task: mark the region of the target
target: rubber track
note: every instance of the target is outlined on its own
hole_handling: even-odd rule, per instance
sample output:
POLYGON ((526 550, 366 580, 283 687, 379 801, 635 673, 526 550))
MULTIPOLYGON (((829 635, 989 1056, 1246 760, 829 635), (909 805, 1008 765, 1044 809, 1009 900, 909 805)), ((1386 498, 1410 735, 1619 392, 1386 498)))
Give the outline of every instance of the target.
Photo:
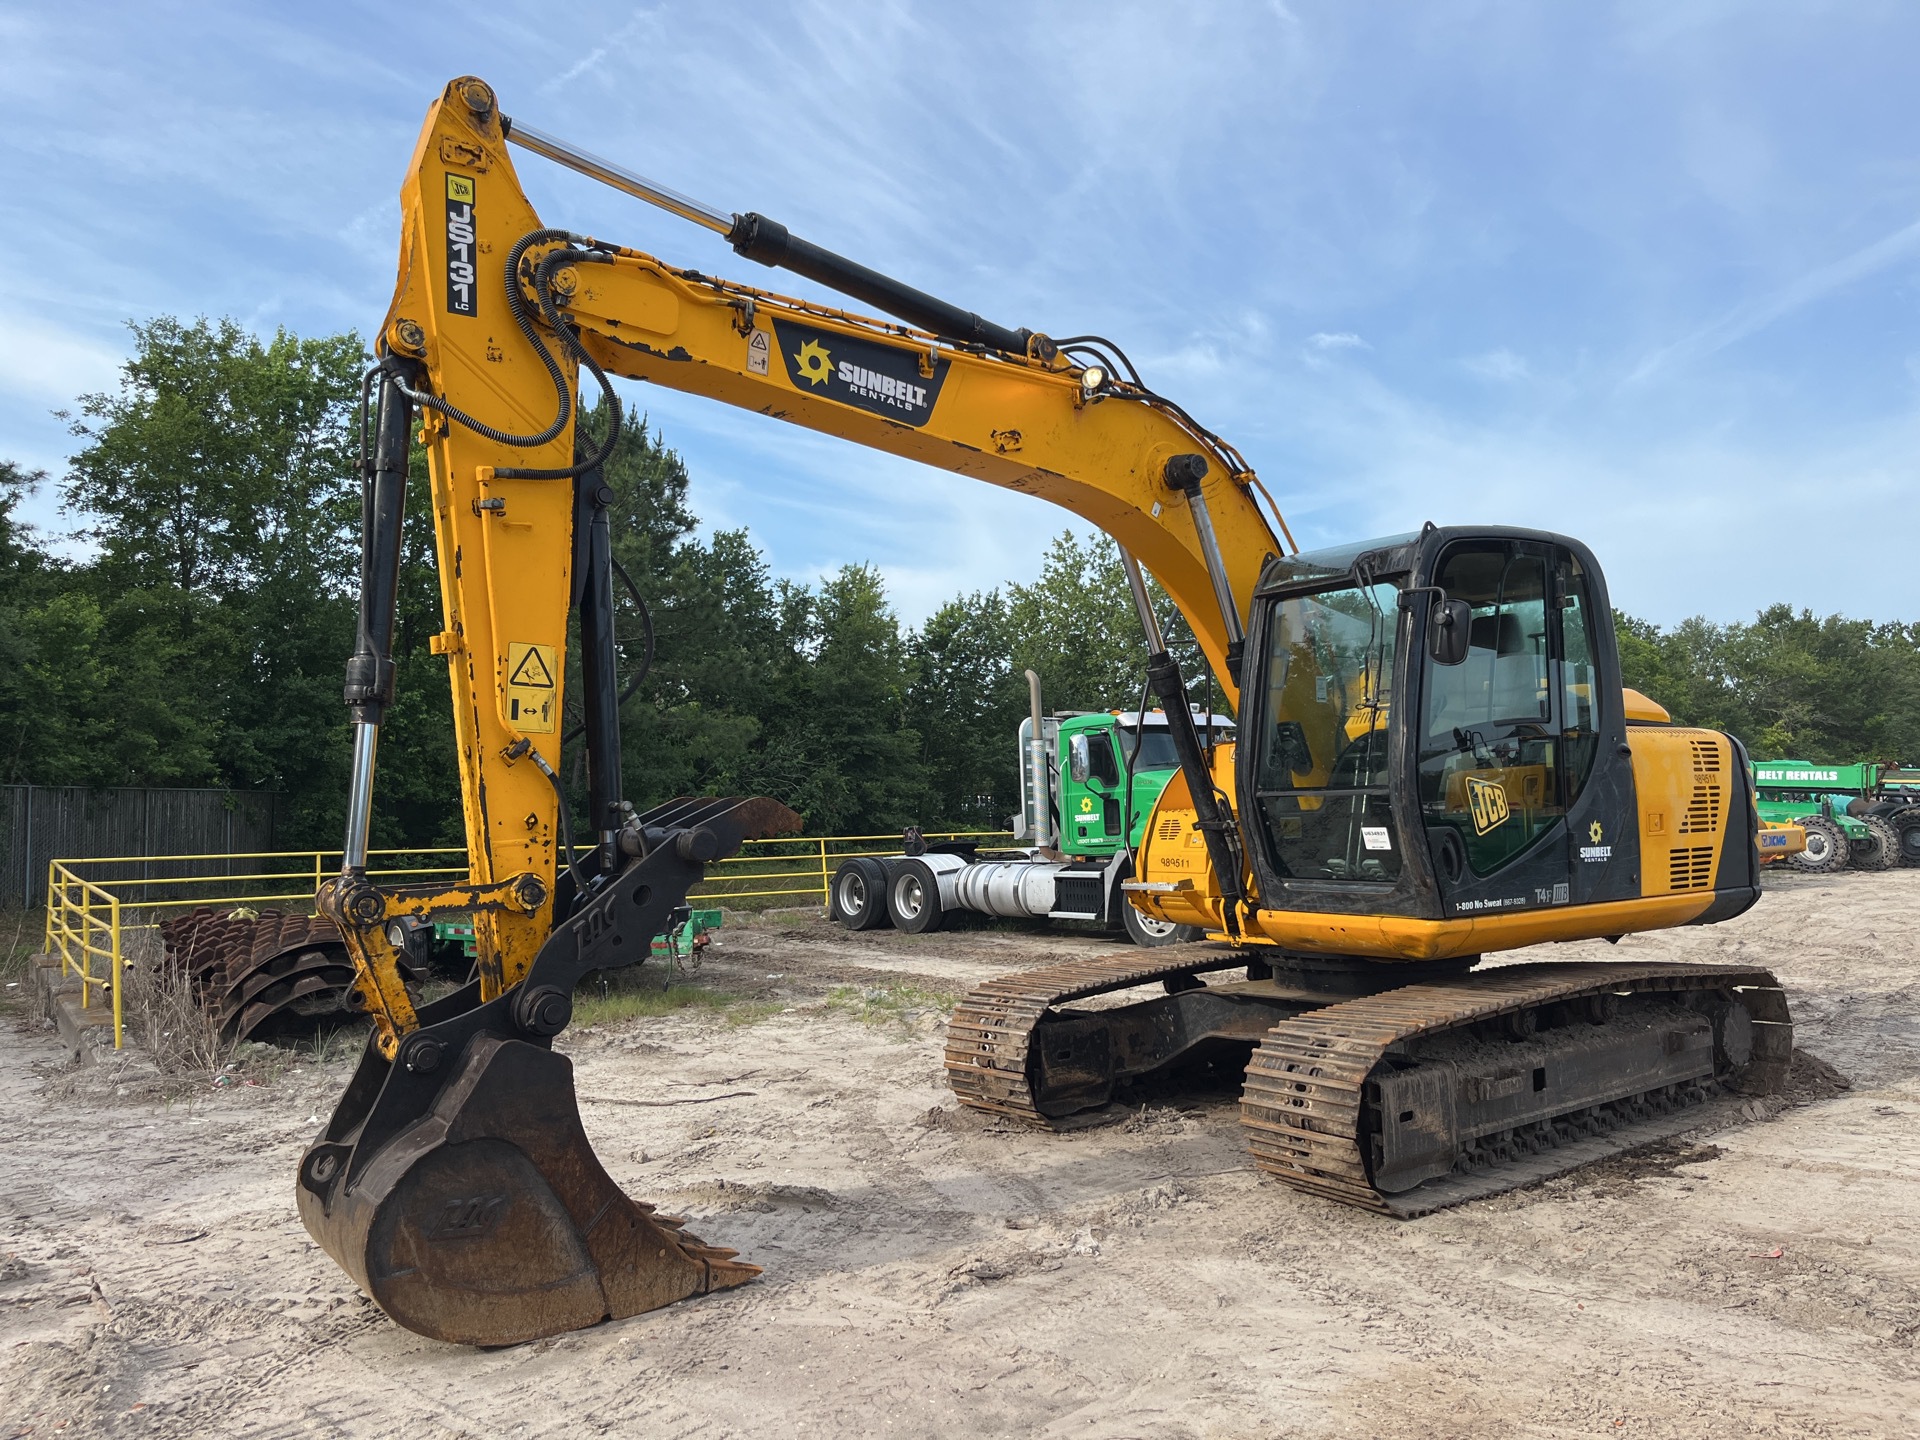
POLYGON ((1043 1116, 1034 1104, 1028 1072, 1029 1043, 1035 1026, 1049 1009, 1063 1002, 1167 979, 1245 966, 1245 957, 1221 958, 1217 951, 1208 958, 1182 963, 1146 963, 1136 954, 1084 959, 988 981, 969 993, 955 1009, 948 1023, 945 1064, 951 1089, 964 1106, 1013 1118, 1042 1129, 1060 1128, 1062 1122, 1043 1116))
POLYGON ((1764 969, 1674 964, 1600 965, 1575 962, 1506 967, 1447 982, 1413 985, 1307 1012, 1272 1028, 1249 1061, 1242 1101, 1242 1119, 1256 1166, 1294 1188, 1358 1207, 1406 1218, 1515 1187, 1696 1124, 1704 1117, 1637 1117, 1629 1110, 1613 1110, 1624 1122, 1600 1137, 1592 1124, 1564 1139, 1549 1130, 1539 1138, 1552 1150, 1490 1171, 1453 1173, 1398 1195, 1385 1195, 1370 1184, 1365 1152, 1366 1120, 1365 1081, 1389 1050, 1414 1039, 1542 1005, 1631 990, 1649 994, 1741 988, 1755 1024, 1753 1055, 1740 1087, 1753 1094, 1782 1089, 1792 1045, 1787 1003, 1775 977, 1764 969))

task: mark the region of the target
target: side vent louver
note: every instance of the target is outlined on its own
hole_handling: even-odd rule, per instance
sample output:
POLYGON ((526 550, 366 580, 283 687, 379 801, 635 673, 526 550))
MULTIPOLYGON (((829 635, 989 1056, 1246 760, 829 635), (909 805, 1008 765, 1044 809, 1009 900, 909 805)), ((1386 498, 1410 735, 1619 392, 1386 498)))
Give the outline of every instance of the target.
MULTIPOLYGON (((1694 780, 1692 795, 1678 826, 1679 834, 1716 834, 1721 827, 1725 794, 1722 781, 1722 758, 1718 740, 1694 737, 1690 742, 1694 780)), ((1676 852, 1674 865, 1679 866, 1679 855, 1686 852, 1676 852)))
POLYGON ((1707 888, 1711 877, 1713 846, 1701 846, 1670 851, 1670 890, 1677 892, 1707 888))
POLYGON ((1157 828, 1157 835, 1160 840, 1170 842, 1177 840, 1181 833, 1181 821, 1176 817, 1170 816, 1163 819, 1157 828))

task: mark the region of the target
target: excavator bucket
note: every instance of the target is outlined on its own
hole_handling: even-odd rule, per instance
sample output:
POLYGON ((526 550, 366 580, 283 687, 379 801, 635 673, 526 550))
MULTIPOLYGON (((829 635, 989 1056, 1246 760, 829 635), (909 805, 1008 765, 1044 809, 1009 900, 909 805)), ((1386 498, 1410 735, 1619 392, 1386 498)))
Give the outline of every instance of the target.
MULTIPOLYGON (((644 1312, 690 1296, 745 1283, 760 1269, 683 1231, 680 1222, 626 1196, 598 1163, 581 1126, 570 1060, 540 1046, 492 1035, 476 1035, 421 1118, 384 1144, 357 1184, 343 1187, 330 1211, 325 1202, 344 1162, 331 1146, 315 1147, 301 1170, 299 1198, 303 1221, 322 1246, 400 1326, 433 1338, 479 1346, 518 1343, 644 1312)), ((371 1079, 364 1064, 355 1086, 371 1079)))
POLYGON ((422 1008, 391 1062, 371 1042, 328 1128, 304 1156, 297 1181, 298 1208, 309 1233, 399 1325, 432 1338, 487 1347, 518 1343, 640 1313, 687 1297, 743 1284, 761 1271, 684 1231, 682 1222, 624 1194, 595 1157, 581 1123, 570 1061, 550 1046, 570 1016, 573 987, 581 974, 641 960, 708 861, 733 852, 744 837, 798 829, 799 818, 771 801, 676 801, 640 818, 648 850, 556 929, 519 985, 484 1003, 477 983, 422 1008))

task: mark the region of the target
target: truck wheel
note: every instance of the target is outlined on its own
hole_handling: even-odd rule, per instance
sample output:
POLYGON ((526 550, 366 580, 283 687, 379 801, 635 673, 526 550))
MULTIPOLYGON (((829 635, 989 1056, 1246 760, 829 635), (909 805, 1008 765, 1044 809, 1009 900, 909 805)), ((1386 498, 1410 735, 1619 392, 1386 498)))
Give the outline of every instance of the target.
POLYGON ((1869 817, 1861 821, 1868 831, 1868 839, 1851 841, 1851 864, 1858 869, 1876 871, 1891 869, 1897 863, 1900 850, 1900 837, 1890 824, 1878 817, 1869 817))
POLYGON ((1788 863, 1801 871, 1820 874, 1833 873, 1845 868, 1849 862, 1851 847, 1845 834, 1836 823, 1819 816, 1811 816, 1794 821, 1806 832, 1806 848, 1802 853, 1788 857, 1788 863))
POLYGON ((1128 936, 1137 946, 1152 948, 1199 940, 1205 932, 1196 927, 1167 922, 1146 915, 1123 897, 1119 902, 1124 928, 1128 936))
POLYGON ((1906 866, 1920 866, 1920 807, 1904 809, 1886 817, 1898 834, 1900 863, 1906 866))
POLYGON ((860 931, 874 928, 891 923, 886 901, 887 871, 879 860, 869 857, 855 857, 842 862, 834 874, 829 893, 829 913, 832 920, 850 930, 860 931))
POLYGON ((927 933, 939 929, 943 918, 937 879, 930 867, 918 860, 910 859, 898 863, 886 891, 887 906, 895 927, 907 934, 927 933))

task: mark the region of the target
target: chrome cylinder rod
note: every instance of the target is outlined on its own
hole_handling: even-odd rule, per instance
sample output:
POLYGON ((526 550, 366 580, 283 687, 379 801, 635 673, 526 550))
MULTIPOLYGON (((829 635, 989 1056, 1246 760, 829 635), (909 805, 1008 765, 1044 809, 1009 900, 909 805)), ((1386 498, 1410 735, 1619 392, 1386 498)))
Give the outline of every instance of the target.
POLYGON ((352 767, 342 873, 352 874, 364 871, 367 863, 375 768, 380 727, 378 723, 357 720, 353 725, 352 767))
POLYGON ((1119 547, 1121 558, 1136 609, 1141 622, 1150 654, 1158 654, 1166 649, 1163 633, 1151 603, 1142 570, 1136 558, 1124 547, 1119 547))
POLYGON ((1052 359, 1051 342, 1029 330, 1004 327, 791 234, 785 226, 755 212, 727 214, 533 128, 502 117, 509 141, 719 234, 744 258, 799 274, 943 338, 964 345, 979 345, 1024 357, 1034 345, 1041 359, 1052 359))
POLYGON ((604 159, 575 148, 537 129, 502 117, 508 141, 725 236, 734 228, 736 216, 724 213, 604 159))
POLYGON ((1193 522, 1231 647, 1237 650, 1244 638, 1244 628, 1227 574, 1206 499, 1201 491, 1196 487, 1187 494, 1193 522))

